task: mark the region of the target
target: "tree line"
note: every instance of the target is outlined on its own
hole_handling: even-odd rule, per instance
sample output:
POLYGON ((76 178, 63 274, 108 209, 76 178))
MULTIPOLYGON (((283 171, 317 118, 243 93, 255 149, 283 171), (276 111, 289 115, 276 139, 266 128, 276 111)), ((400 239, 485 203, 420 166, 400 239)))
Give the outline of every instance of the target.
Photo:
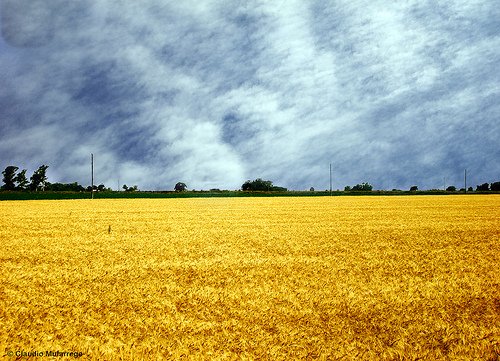
POLYGON ((500 182, 493 182, 495 183, 491 183, 491 185, 487 183, 484 183, 476 187, 476 191, 500 191, 500 182))
POLYGON ((2 189, 7 190, 29 190, 33 191, 44 190, 47 184, 46 170, 49 167, 45 165, 41 165, 33 174, 30 178, 29 182, 26 176, 27 169, 24 169, 18 173, 19 168, 15 166, 7 166, 3 172, 3 184, 2 189))
MULTIPOLYGON (((39 166, 28 180, 25 168, 18 173, 19 167, 10 165, 6 167, 2 173, 3 177, 3 183, 2 190, 11 191, 66 191, 70 192, 99 191, 112 191, 103 184, 91 186, 85 188, 76 182, 66 184, 60 183, 49 183, 46 174, 48 166, 44 165, 39 166)), ((259 178, 252 181, 248 179, 241 187, 241 191, 286 192, 287 188, 274 185, 272 181, 259 178)), ((343 191, 350 192, 369 192, 373 190, 373 186, 366 182, 351 186, 346 186, 343 191)), ((485 183, 476 186, 476 191, 500 191, 500 182, 495 182, 491 183, 485 183)), ((178 182, 174 187, 175 192, 182 192, 187 190, 187 185, 182 182, 178 182)), ((123 189, 128 192, 138 191, 138 186, 129 187, 123 184, 123 189)), ((458 191, 456 186, 449 186, 445 191, 452 192, 458 191)), ((408 189, 412 192, 418 191, 418 186, 413 186, 408 189)), ((468 192, 474 191, 472 187, 469 187, 468 192)), ((312 186, 309 191, 315 191, 312 186)), ((463 188, 459 191, 465 192, 463 188)), ((398 191, 396 188, 392 191, 398 191)))
POLYGON ((25 168, 18 173, 19 167, 10 165, 6 167, 2 173, 3 177, 3 184, 1 190, 12 191, 52 191, 56 192, 61 191, 74 192, 95 191, 109 191, 110 189, 105 187, 103 184, 98 185, 94 185, 94 187, 89 186, 86 188, 76 182, 70 183, 49 183, 46 175, 46 171, 50 166, 44 165, 39 166, 37 170, 36 169, 28 181, 26 174, 27 170, 25 168))
POLYGON ((273 185, 273 182, 268 180, 264 180, 260 178, 257 178, 257 179, 253 181, 248 180, 240 187, 244 191, 274 191, 283 192, 287 191, 287 188, 277 186, 273 185))

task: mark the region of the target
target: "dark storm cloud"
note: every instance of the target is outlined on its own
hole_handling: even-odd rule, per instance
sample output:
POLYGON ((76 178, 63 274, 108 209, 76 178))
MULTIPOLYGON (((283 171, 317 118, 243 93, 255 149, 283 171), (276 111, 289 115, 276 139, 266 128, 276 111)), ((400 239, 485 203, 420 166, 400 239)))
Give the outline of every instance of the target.
POLYGON ((376 188, 441 187, 443 176, 458 186, 464 168, 470 169, 472 183, 499 180, 499 94, 499 12, 493 1, 408 2, 391 4, 368 1, 322 2, 201 2, 168 2, 153 0, 138 2, 55 2, 3 0, 0 15, 3 40, 0 44, 0 164, 32 168, 44 163, 49 164, 49 180, 88 183, 89 153, 95 153, 98 181, 117 188, 117 182, 139 185, 143 189, 165 189, 182 180, 191 188, 238 188, 247 179, 263 177, 293 189, 327 188, 329 163, 334 166, 334 188, 369 180, 376 188))

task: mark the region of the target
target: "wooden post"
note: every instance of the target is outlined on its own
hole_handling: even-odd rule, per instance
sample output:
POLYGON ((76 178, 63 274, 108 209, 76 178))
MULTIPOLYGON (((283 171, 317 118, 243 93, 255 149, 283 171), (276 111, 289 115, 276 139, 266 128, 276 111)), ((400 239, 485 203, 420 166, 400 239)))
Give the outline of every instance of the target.
POLYGON ((330 162, 330 196, 332 196, 332 167, 330 162))
POLYGON ((91 153, 91 199, 95 198, 94 197, 94 164, 93 153, 91 153))
POLYGON ((464 173, 464 188, 466 194, 467 192, 467 171, 465 168, 464 173))

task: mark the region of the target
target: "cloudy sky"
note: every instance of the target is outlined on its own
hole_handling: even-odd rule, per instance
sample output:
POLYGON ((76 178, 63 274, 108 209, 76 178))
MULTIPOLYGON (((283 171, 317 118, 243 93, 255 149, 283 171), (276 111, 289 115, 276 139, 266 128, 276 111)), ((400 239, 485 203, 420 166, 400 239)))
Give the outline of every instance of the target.
POLYGON ((463 186, 463 170, 467 168, 471 186, 500 180, 500 7, 496 0, 434 0, 376 1, 372 0, 306 1, 210 1, 0 0, 0 168, 12 164, 31 172, 41 164, 47 164, 49 181, 90 184, 90 152, 95 154, 96 182, 115 188, 125 183, 146 190, 171 189, 177 181, 184 181, 190 189, 238 189, 245 180, 260 177, 290 189, 329 188, 329 163, 333 168, 333 189, 367 181, 377 189, 442 188, 444 176, 448 185, 463 186))

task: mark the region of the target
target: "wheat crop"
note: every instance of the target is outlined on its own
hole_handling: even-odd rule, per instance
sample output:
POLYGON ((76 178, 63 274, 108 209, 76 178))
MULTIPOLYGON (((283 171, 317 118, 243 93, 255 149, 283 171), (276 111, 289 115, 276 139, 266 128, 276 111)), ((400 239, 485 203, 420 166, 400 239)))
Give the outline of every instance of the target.
POLYGON ((279 360, 300 359, 343 360, 498 360, 500 351, 500 196, 479 196, 321 197, 259 198, 86 200, 0 202, 0 350, 5 359, 30 359, 146 360, 174 359, 211 360, 279 360))

